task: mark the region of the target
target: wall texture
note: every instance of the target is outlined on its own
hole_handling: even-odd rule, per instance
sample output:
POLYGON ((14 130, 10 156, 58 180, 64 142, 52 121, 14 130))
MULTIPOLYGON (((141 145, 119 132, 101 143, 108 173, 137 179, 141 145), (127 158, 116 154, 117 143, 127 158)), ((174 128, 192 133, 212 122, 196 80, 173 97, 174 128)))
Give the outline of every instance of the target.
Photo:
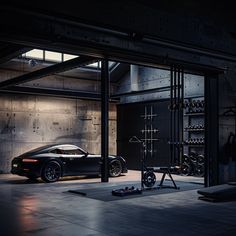
MULTIPOLYGON (((119 94, 126 94, 121 96, 120 103, 126 103, 141 102, 157 100, 166 99, 170 98, 170 71, 168 70, 147 67, 141 66, 136 66, 137 73, 135 74, 136 78, 132 80, 129 71, 123 77, 118 84, 118 87, 116 93, 119 94), (131 86, 132 82, 136 83, 131 86), (131 89, 135 87, 135 91, 131 89), (135 92, 137 93, 131 93, 135 92)), ((185 87, 184 90, 184 98, 191 97, 199 97, 203 96, 204 90, 204 77, 199 75, 188 74, 184 74, 185 87)))
MULTIPOLYGON (((87 101, 75 99, 56 98, 50 97, 23 95, 0 95, 0 173, 8 173, 10 170, 10 166, 12 158, 26 151, 37 147, 43 145, 54 143, 70 143, 77 144, 92 153, 100 153, 101 133, 101 121, 100 102, 94 101, 87 101)), ((115 104, 110 104, 109 131, 109 137, 110 141, 109 150, 110 154, 116 154, 116 108, 115 104)))

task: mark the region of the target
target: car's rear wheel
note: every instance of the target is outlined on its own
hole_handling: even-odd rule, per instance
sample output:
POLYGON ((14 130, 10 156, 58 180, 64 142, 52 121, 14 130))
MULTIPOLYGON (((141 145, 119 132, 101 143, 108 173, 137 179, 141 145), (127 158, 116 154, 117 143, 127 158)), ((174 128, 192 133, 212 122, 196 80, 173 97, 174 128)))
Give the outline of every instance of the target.
POLYGON ((109 167, 109 173, 111 177, 116 177, 120 175, 122 171, 122 166, 120 161, 118 160, 114 160, 110 162, 109 167))
POLYGON ((58 180, 61 176, 61 167, 59 163, 55 161, 51 161, 47 163, 44 167, 42 171, 41 176, 42 180, 46 182, 54 182, 58 180))

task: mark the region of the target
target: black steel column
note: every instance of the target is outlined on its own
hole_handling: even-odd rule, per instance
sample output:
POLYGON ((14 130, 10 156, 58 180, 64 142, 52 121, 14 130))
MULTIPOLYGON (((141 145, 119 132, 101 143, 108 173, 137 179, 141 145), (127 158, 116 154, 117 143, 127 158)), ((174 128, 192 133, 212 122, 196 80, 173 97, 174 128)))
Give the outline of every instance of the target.
POLYGON ((101 175, 101 182, 108 182, 109 180, 108 168, 109 142, 109 68, 108 61, 107 59, 103 59, 101 65, 101 154, 102 158, 101 175))
POLYGON ((218 127, 219 123, 218 114, 218 75, 206 75, 205 78, 205 186, 212 186, 218 184, 218 175, 219 169, 218 164, 218 160, 219 132, 218 127))
POLYGON ((173 154, 174 150, 173 141, 174 143, 173 136, 173 80, 174 70, 174 66, 172 65, 170 69, 170 163, 171 161, 170 165, 173 165, 173 154))
POLYGON ((181 142, 180 147, 181 147, 179 163, 177 164, 181 165, 182 163, 183 156, 184 152, 183 139, 184 141, 184 128, 183 117, 184 113, 183 115, 184 107, 183 109, 184 103, 184 69, 182 68, 180 69, 181 77, 181 103, 180 116, 181 122, 180 120, 181 125, 180 130, 181 130, 180 139, 180 144, 181 142))

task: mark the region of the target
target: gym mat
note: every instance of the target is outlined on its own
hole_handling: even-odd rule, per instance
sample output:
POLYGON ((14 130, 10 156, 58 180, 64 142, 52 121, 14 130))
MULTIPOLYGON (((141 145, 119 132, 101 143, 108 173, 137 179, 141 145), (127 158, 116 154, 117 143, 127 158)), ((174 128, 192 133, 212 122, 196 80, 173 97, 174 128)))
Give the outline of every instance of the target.
POLYGON ((111 184, 111 186, 105 186, 90 188, 81 188, 70 190, 68 190, 68 192, 76 195, 82 197, 86 197, 102 201, 111 201, 122 200, 126 199, 137 198, 154 195, 165 194, 176 192, 186 191, 191 190, 196 190, 202 187, 196 184, 182 182, 180 181, 176 181, 176 183, 180 189, 166 188, 145 190, 140 194, 129 195, 123 196, 116 196, 112 195, 112 190, 119 189, 127 187, 132 188, 130 187, 134 186, 134 188, 140 188, 140 184, 136 184, 118 185, 111 184))

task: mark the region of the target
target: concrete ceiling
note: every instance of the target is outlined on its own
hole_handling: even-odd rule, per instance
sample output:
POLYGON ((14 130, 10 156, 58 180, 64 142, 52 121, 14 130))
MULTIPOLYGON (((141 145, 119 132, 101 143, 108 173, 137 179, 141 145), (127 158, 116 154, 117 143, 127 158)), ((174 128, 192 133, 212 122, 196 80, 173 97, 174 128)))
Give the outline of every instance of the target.
MULTIPOLYGON (((190 15, 198 17, 204 17, 219 22, 229 25, 235 26, 236 22, 234 20, 236 19, 234 7, 234 1, 230 1, 224 2, 225 1, 202 0, 180 0, 176 1, 170 0, 134 0, 126 1, 122 0, 115 2, 117 1, 102 0, 98 1, 94 0, 89 0, 85 2, 68 0, 66 3, 62 1, 54 1, 56 0, 46 1, 43 0, 39 1, 9 1, 5 4, 11 7, 18 7, 31 10, 36 10, 40 12, 47 12, 56 16, 64 16, 77 18, 81 20, 81 16, 76 13, 81 9, 85 9, 88 5, 90 8, 90 12, 94 15, 99 14, 99 8, 104 8, 107 10, 107 14, 115 15, 121 11, 122 11, 122 7, 130 6, 134 8, 138 6, 142 5, 146 7, 166 11, 164 12, 172 13, 180 15, 182 14, 186 15, 190 15)), ((134 11, 130 13, 131 15, 137 13, 134 11)), ((148 8, 144 9, 144 11, 148 8)))
MULTIPOLYGON (((0 63, 5 63, 2 68, 9 69, 18 70, 20 65, 13 61, 9 62, 9 60, 26 51, 31 47, 36 44, 43 49, 48 45, 49 49, 59 47, 65 45, 67 53, 77 47, 79 43, 87 49, 92 48, 92 53, 96 52, 95 56, 104 56, 105 53, 109 54, 110 46, 115 53, 121 54, 120 48, 136 51, 141 55, 143 51, 148 51, 158 54, 162 63, 169 59, 171 52, 167 51, 164 47, 171 48, 174 43, 178 44, 173 51, 173 57, 182 59, 183 58, 179 51, 186 52, 186 50, 195 55, 186 54, 186 60, 191 60, 198 63, 207 64, 211 66, 216 64, 214 60, 210 59, 201 58, 202 53, 207 53, 209 57, 214 57, 219 64, 217 67, 224 68, 225 64, 220 61, 225 58, 230 61, 235 61, 234 52, 236 49, 234 40, 236 35, 235 18, 232 6, 221 1, 217 2, 205 1, 197 1, 183 0, 179 1, 163 0, 157 1, 151 0, 147 1, 141 0, 121 1, 105 1, 107 0, 93 1, 89 0, 82 3, 69 0, 66 3, 62 1, 12 1, 10 0, 6 3, 0 3, 3 9, 7 9, 13 14, 2 17, 7 21, 1 21, 0 26, 3 26, 0 39, 7 40, 0 43, 0 63), (197 17, 200 21, 193 22, 191 17, 187 28, 181 24, 185 23, 185 16, 197 17), (205 28, 198 26, 201 22, 205 24, 205 19, 213 24, 215 28, 210 25, 205 28), (17 17, 22 15, 21 22, 22 29, 17 26, 17 17), (218 35, 218 24, 226 30, 227 34, 220 32, 218 35), (76 31, 78 25, 80 31, 83 27, 87 30, 83 35, 76 31), (11 41, 12 30, 16 30, 17 38, 11 41), (159 44, 159 37, 160 35, 161 48, 152 45, 159 44), (37 27, 30 23, 34 20, 38 23, 37 27), (29 48, 26 44, 27 40, 32 41, 29 48), (219 54, 214 55, 214 49, 218 49, 219 54), (21 37, 21 29, 23 36, 26 31, 26 39, 21 37), (21 11, 15 15, 13 11, 17 9, 21 11), (104 29, 109 36, 102 35, 104 29), (175 21, 178 27, 174 26, 170 27, 175 21), (221 56, 222 52, 227 52, 227 55, 221 56), (140 43, 147 44, 144 46, 139 43, 143 39, 145 40, 140 43), (225 42, 229 39, 231 40, 229 44, 225 42), (228 39, 228 32, 232 37, 228 39), (153 19, 158 19, 156 24, 153 19), (208 52, 208 46, 212 51, 208 52), (41 19, 44 23, 39 23, 41 19), (41 33, 46 32, 45 36, 41 33), (139 38, 139 29, 141 32, 139 38), (36 37, 39 33, 39 39, 36 37), (59 21, 63 18, 63 22, 59 21), (115 31, 116 35, 112 35, 115 31)), ((97 80, 97 73, 84 70, 79 71, 72 70, 64 73, 64 75, 97 80)), ((120 65, 112 72, 111 77, 112 81, 118 81, 119 76, 127 72, 128 67, 124 65, 120 65)), ((39 66, 38 69, 43 69, 45 65, 39 66)), ((27 70, 29 73, 36 68, 27 70)), ((146 60, 150 61, 148 56, 146 60)))

